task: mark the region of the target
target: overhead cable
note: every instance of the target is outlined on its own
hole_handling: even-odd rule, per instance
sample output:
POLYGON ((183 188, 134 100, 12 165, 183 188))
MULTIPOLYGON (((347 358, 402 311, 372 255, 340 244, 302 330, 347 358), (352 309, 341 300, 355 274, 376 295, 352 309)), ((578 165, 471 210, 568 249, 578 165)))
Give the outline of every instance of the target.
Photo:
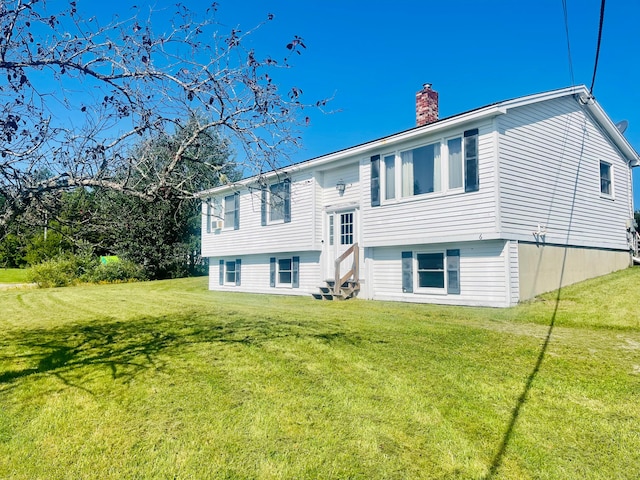
POLYGON ((592 81, 590 89, 590 93, 593 97, 593 92, 598 64, 602 33, 606 0, 601 0, 600 19, 599 24, 599 28, 597 44, 592 81))

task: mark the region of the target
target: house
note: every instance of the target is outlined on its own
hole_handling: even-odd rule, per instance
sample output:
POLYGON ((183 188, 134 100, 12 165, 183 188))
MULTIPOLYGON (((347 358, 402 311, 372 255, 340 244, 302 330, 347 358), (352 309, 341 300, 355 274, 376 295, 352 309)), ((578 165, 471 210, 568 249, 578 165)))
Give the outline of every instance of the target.
POLYGON ((504 307, 571 283, 630 267, 634 237, 631 169, 640 163, 638 154, 584 86, 566 88, 500 102, 438 120, 438 95, 428 83, 415 95, 418 126, 395 134, 202 193, 203 202, 202 255, 209 258, 209 289, 274 294, 314 295, 318 298, 342 298, 357 295, 361 298, 411 302, 504 307))

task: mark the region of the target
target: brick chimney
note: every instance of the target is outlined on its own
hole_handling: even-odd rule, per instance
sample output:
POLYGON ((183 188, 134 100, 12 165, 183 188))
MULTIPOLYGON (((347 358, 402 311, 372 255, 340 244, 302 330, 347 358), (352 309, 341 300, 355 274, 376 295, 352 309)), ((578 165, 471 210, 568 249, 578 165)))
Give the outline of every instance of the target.
POLYGON ((432 89, 430 83, 425 83, 420 91, 416 93, 416 120, 417 126, 421 126, 432 123, 438 120, 438 93, 432 89))

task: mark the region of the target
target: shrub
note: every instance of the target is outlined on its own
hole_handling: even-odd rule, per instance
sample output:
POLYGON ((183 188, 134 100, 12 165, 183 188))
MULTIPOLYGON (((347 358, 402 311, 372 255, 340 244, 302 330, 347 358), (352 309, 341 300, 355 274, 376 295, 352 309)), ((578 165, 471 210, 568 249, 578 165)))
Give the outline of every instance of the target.
POLYGON ((72 255, 68 254, 44 261, 32 267, 29 274, 29 280, 41 287, 58 287, 74 285, 81 282, 94 283, 106 283, 121 282, 146 279, 142 267, 128 260, 123 260, 102 264, 94 257, 86 255, 72 255))
POLYGON ((133 280, 145 280, 143 268, 133 262, 126 260, 118 260, 104 264, 100 263, 88 273, 82 276, 82 280, 95 283, 104 283, 123 282, 133 280))
POLYGON ((78 279, 78 263, 76 257, 58 257, 40 263, 31 267, 28 276, 30 281, 37 284, 40 287, 57 287, 73 285, 78 279))

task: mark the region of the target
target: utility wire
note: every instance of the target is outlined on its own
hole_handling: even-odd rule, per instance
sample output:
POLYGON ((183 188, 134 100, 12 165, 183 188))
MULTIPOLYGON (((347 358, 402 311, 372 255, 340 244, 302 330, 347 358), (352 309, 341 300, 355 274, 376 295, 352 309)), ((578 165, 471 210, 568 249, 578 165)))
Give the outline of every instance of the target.
POLYGON ((571 86, 575 86, 574 72, 573 69, 572 58, 570 44, 570 37, 569 32, 568 17, 567 2, 566 0, 562 0, 564 19, 567 47, 568 57, 569 69, 571 80, 571 86))
POLYGON ((599 27, 598 38, 596 52, 592 81, 590 89, 590 93, 593 97, 593 90, 595 82, 596 75, 599 57, 601 41, 603 26, 605 7, 606 0, 601 0, 600 18, 599 27))

